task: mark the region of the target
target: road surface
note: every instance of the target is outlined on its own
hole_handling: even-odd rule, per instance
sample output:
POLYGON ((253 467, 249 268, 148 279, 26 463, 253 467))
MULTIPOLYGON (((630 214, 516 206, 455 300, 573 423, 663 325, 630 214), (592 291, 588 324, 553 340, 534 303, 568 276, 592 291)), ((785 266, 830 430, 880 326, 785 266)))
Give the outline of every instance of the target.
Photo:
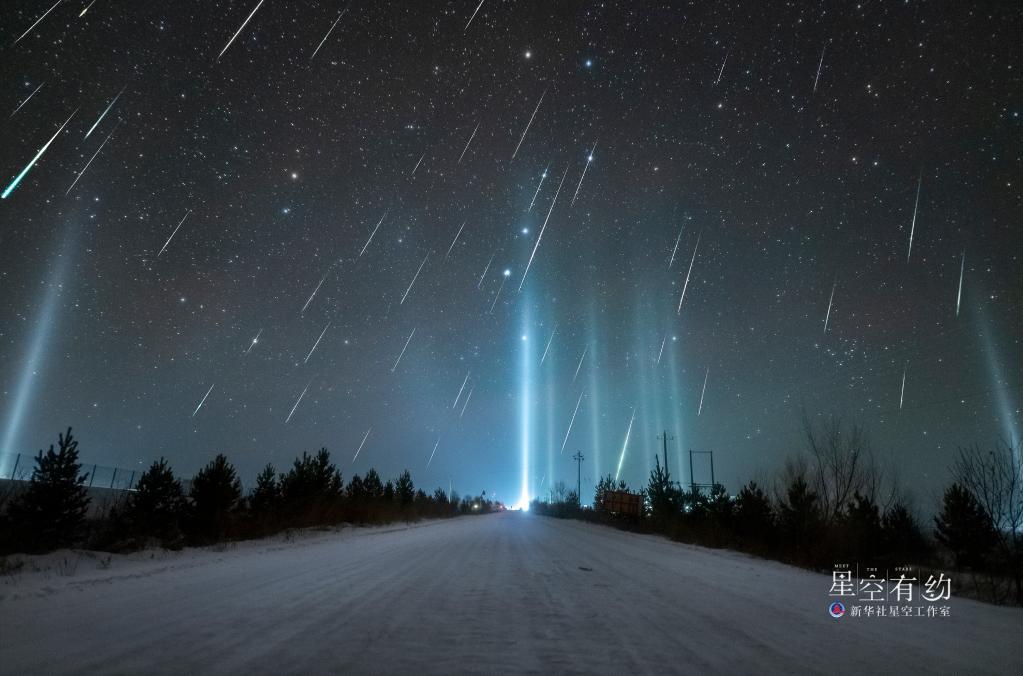
POLYGON ((827 613, 830 578, 732 552, 708 550, 594 525, 515 513, 506 513, 379 529, 349 529, 246 543, 224 549, 116 556, 107 565, 97 555, 63 552, 32 560, 43 572, 26 571, 0 578, 0 672, 7 674, 94 673, 173 674, 428 673, 900 673, 1023 673, 1023 609, 1000 608, 953 597, 949 618, 831 618, 827 613))

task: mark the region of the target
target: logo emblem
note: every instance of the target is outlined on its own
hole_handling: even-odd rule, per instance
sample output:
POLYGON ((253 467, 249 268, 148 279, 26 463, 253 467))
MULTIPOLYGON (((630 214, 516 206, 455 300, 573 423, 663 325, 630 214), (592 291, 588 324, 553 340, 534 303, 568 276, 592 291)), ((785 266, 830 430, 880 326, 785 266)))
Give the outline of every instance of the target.
POLYGON ((845 615, 846 610, 844 604, 840 602, 836 601, 831 603, 829 608, 829 612, 832 617, 836 619, 840 618, 845 615))

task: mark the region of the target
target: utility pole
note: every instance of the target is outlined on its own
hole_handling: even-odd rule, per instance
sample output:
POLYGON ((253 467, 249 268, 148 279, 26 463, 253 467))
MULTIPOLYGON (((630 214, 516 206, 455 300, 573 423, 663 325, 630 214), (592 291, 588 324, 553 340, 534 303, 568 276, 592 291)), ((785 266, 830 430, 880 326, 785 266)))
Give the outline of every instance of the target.
POLYGON ((669 437, 665 429, 660 437, 663 443, 663 464, 666 475, 668 472, 667 447, 668 440, 674 440, 674 437, 669 437))
POLYGON ((585 459, 581 451, 579 451, 571 457, 577 461, 577 500, 581 503, 581 462, 585 459))

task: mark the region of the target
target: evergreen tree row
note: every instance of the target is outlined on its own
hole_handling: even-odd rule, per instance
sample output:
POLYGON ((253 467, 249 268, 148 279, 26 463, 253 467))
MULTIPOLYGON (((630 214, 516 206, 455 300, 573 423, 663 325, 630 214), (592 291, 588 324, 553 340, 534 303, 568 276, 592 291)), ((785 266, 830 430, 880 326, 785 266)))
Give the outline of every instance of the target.
POLYGON ((158 459, 142 474, 135 488, 105 515, 88 519, 90 499, 78 453, 78 444, 70 429, 59 437, 58 448, 38 453, 32 477, 24 489, 0 505, 0 553, 49 551, 61 547, 84 545, 97 549, 124 551, 157 544, 170 548, 267 535, 284 529, 345 523, 372 524, 491 512, 495 505, 482 498, 464 498, 436 489, 431 495, 416 487, 407 469, 395 480, 383 481, 375 469, 370 469, 363 478, 356 474, 346 485, 325 448, 312 455, 304 452, 286 472, 279 473, 270 463, 259 473, 252 494, 245 496, 234 466, 221 453, 194 475, 187 493, 165 458, 158 459))

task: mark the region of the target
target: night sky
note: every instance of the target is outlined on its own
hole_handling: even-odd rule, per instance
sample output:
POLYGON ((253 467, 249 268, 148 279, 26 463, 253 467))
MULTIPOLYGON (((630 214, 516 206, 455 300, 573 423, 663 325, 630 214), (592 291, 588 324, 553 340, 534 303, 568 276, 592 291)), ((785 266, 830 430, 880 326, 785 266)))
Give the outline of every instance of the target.
POLYGON ((0 31, 3 117, 0 154, 0 471, 9 470, 16 452, 33 453, 73 424, 84 462, 142 469, 162 454, 186 477, 220 451, 234 461, 247 485, 266 461, 284 469, 298 453, 327 446, 347 479, 373 466, 389 477, 408 467, 418 485, 492 494, 510 504, 577 476, 572 454, 583 451, 584 502, 599 475, 616 474, 634 486, 644 484, 665 429, 675 477, 689 482, 687 450, 714 450, 716 478, 732 491, 802 449, 801 416, 839 415, 868 429, 876 451, 917 499, 932 500, 957 445, 1020 437, 1023 431, 1022 12, 1018 3, 806 3, 394 2, 177 1, 125 3, 79 0, 52 1, 6 2, 0 31))

